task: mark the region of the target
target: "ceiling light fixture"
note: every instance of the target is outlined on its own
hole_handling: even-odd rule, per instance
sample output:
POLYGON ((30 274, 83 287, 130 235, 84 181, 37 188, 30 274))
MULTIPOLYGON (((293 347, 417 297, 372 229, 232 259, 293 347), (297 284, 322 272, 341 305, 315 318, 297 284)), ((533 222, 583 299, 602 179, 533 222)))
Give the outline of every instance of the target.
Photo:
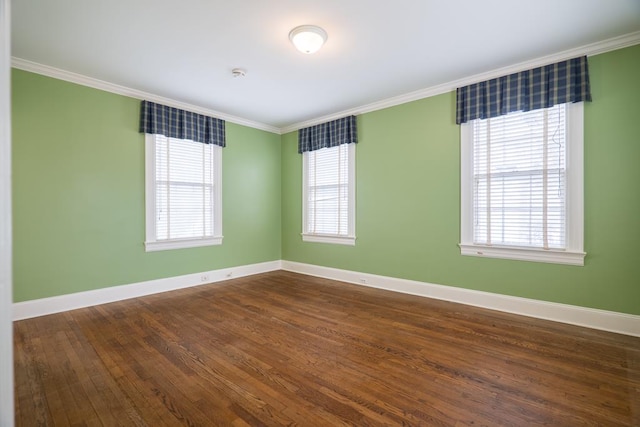
POLYGON ((311 25, 303 25, 295 28, 289 33, 289 38, 295 47, 301 52, 307 54, 312 54, 319 50, 326 41, 328 37, 326 31, 317 26, 311 25))

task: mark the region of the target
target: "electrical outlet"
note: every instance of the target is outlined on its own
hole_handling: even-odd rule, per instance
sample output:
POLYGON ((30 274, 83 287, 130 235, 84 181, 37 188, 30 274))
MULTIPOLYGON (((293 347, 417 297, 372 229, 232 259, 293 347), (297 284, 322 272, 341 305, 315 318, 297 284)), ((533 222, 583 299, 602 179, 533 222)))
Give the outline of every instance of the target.
POLYGON ((209 280, 209 275, 202 275, 200 279, 202 283, 203 282, 208 282, 209 280))
POLYGON ((364 278, 360 278, 360 282, 361 284, 365 284, 369 283, 366 281, 368 280, 364 278))

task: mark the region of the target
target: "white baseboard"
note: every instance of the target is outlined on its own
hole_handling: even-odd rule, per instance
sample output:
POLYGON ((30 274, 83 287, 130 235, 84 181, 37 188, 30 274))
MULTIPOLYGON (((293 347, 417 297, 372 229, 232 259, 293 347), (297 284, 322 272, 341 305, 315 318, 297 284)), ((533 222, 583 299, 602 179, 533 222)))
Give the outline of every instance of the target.
POLYGON ((371 287, 476 306, 521 315, 640 337, 640 316, 609 311, 503 295, 479 291, 384 276, 282 260, 227 268, 100 289, 16 303, 13 304, 13 320, 19 320, 132 298, 211 283, 238 277, 242 277, 281 269, 289 271, 371 287))
POLYGON ((376 275, 282 260, 282 269, 289 271, 366 286, 409 294, 454 302, 526 316, 581 326, 601 330, 640 337, 640 316, 596 309, 497 294, 429 283, 376 275))
POLYGON ((14 321, 112 302, 153 294, 211 283, 229 279, 257 274, 281 269, 281 260, 233 267, 210 271, 148 281, 58 296, 15 303, 13 305, 13 317, 14 321))

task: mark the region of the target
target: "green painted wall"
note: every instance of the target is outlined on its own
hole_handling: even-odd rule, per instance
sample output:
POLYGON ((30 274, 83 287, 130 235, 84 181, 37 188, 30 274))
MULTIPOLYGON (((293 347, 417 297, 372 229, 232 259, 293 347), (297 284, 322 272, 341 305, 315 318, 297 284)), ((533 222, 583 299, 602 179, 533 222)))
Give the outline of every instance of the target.
POLYGON ((14 254, 14 298, 16 302, 161 278, 280 259, 281 219, 281 147, 279 135, 227 123, 227 146, 223 151, 223 242, 221 246, 145 253, 143 244, 145 235, 144 180, 144 136, 138 133, 139 100, 129 98, 13 69, 12 75, 14 254))
POLYGON ((454 122, 454 93, 449 93, 362 115, 358 119, 360 142, 357 148, 357 243, 355 247, 301 242, 301 158, 296 149, 297 133, 278 135, 227 123, 228 146, 223 151, 224 242, 223 246, 144 253, 144 140, 137 130, 139 101, 14 69, 13 73, 14 300, 21 301, 233 266, 282 259, 472 289, 635 314, 640 314, 640 267, 634 245, 640 241, 640 102, 640 45, 589 58, 594 101, 585 107, 585 248, 588 253, 584 267, 465 257, 459 254, 459 129, 454 122))
POLYGON ((459 130, 454 118, 455 94, 449 93, 362 115, 358 117, 356 247, 301 242, 301 157, 297 152, 297 132, 282 137, 282 259, 503 294, 636 314, 640 314, 640 264, 636 245, 640 240, 640 118, 640 45, 589 58, 593 101, 585 106, 585 249, 588 255, 583 267, 461 256, 459 250, 460 189, 459 130))

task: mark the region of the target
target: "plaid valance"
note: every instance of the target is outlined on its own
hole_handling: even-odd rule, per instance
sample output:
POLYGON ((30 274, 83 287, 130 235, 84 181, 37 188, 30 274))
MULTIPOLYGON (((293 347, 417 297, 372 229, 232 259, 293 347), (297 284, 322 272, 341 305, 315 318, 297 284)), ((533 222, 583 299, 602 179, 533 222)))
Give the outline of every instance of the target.
POLYGON ((587 58, 585 56, 560 62, 474 84, 457 89, 457 100, 456 123, 460 124, 475 119, 484 119, 507 114, 516 111, 527 111, 551 107, 558 104, 585 101, 591 101, 587 58))
POLYGON ((140 132, 150 134, 159 134, 174 138, 186 139, 207 144, 212 144, 225 147, 226 143, 225 128, 225 121, 223 120, 175 108, 158 104, 148 101, 142 101, 140 117, 140 132))
POLYGON ((298 153, 317 150, 323 148, 338 146, 342 144, 357 143, 356 116, 350 116, 306 128, 300 129, 298 133, 298 153))

